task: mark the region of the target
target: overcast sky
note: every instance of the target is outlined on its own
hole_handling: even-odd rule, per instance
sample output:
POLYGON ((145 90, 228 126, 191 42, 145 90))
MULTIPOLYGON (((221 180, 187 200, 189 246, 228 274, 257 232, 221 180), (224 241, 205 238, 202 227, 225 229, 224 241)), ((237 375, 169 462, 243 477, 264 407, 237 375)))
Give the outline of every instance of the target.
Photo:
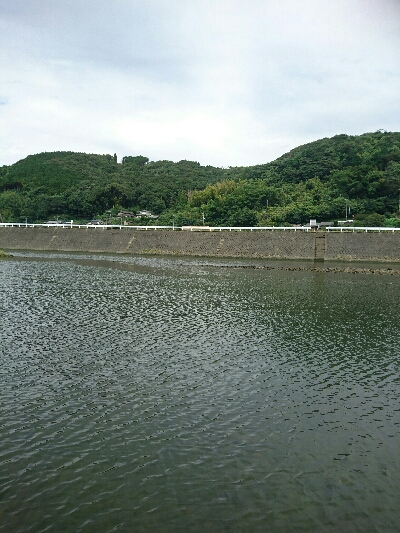
POLYGON ((0 0, 0 165, 13 163, 31 154, 47 151, 68 150, 92 153, 117 153, 119 161, 124 155, 145 155, 151 160, 195 160, 204 165, 230 166, 266 163, 301 144, 342 133, 359 134, 379 130, 400 131, 400 0, 0 0))

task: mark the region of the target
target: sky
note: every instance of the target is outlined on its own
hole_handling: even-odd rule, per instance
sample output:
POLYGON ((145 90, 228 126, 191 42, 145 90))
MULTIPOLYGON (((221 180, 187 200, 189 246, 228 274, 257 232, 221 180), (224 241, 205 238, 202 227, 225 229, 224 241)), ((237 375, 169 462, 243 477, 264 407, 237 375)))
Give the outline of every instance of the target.
POLYGON ((338 134, 356 135, 379 130, 400 131, 400 0, 0 0, 0 165, 9 165, 31 154, 53 151, 72 151, 123 156, 144 155, 152 161, 163 160, 179 161, 185 159, 220 167, 256 165, 269 162, 299 145, 338 134))

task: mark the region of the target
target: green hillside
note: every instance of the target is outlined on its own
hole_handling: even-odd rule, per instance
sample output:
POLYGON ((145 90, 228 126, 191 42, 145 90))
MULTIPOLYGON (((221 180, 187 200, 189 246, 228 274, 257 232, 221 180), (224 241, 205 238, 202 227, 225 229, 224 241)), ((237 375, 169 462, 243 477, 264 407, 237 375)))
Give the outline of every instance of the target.
POLYGON ((271 163, 243 168, 230 169, 227 178, 235 182, 214 187, 210 186, 194 195, 190 202, 193 207, 201 207, 209 221, 220 223, 241 219, 245 222, 261 225, 288 223, 295 224, 304 223, 310 218, 325 220, 343 219, 347 213, 359 220, 368 220, 371 225, 379 222, 383 223, 383 217, 392 218, 399 214, 400 164, 400 133, 378 131, 357 136, 339 135, 332 138, 325 138, 296 148, 271 163))
POLYGON ((197 162, 183 161, 176 163, 168 161, 150 162, 145 156, 124 157, 121 163, 117 163, 116 156, 65 152, 55 152, 32 155, 8 167, 4 165, 0 170, 0 213, 4 221, 18 220, 26 217, 31 220, 42 220, 59 216, 63 218, 90 218, 101 215, 112 208, 115 212, 122 208, 131 210, 148 209, 158 214, 167 209, 186 202, 188 191, 204 188, 207 184, 214 183, 223 178, 223 170, 211 167, 202 167, 197 162))
POLYGON ((29 156, 13 165, 0 167, 0 216, 3 221, 41 221, 58 216, 64 219, 112 218, 121 209, 136 211, 146 209, 159 215, 158 224, 170 224, 172 219, 178 224, 199 223, 204 218, 208 225, 245 225, 300 224, 311 218, 322 220, 341 220, 347 215, 354 216, 360 223, 383 224, 389 220, 396 225, 399 212, 400 165, 400 133, 378 131, 357 136, 340 135, 319 140, 296 148, 269 163, 247 167, 216 168, 189 161, 161 161, 153 162, 143 156, 126 156, 118 163, 116 156, 66 152, 43 153, 29 156))

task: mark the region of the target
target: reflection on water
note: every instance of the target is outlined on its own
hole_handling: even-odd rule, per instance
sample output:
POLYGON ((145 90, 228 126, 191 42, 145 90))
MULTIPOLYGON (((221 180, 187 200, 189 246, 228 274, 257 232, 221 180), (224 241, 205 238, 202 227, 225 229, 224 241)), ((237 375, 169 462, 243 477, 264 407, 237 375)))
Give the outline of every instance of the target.
POLYGON ((30 531, 99 532, 198 532, 396 532, 400 523, 398 461, 400 417, 398 395, 400 328, 398 321, 400 276, 370 276, 230 267, 247 263, 199 260, 30 254, 29 258, 0 262, 0 372, 2 386, 0 392, 0 531, 9 533, 30 531))

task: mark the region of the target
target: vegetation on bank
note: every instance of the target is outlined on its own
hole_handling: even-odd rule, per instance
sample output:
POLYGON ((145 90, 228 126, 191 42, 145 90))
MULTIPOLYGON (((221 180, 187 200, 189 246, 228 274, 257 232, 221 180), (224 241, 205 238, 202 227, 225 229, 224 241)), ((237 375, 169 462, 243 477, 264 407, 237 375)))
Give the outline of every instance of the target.
POLYGON ((13 257, 11 254, 7 254, 7 253, 0 249, 0 259, 8 258, 13 257))
POLYGON ((314 218, 320 221, 332 221, 353 218, 358 225, 383 225, 400 226, 399 211, 400 177, 400 132, 377 131, 358 136, 339 135, 323 139, 298 147, 270 163, 247 167, 218 168, 184 160, 177 163, 166 161, 154 162, 143 156, 126 156, 119 164, 116 156, 66 152, 43 153, 29 156, 13 165, 0 167, 0 222, 19 221, 41 222, 50 219, 77 220, 102 219, 113 223, 121 210, 136 212, 146 210, 158 215, 157 221, 143 217, 133 223, 169 225, 199 224, 237 226, 303 224, 314 218))

